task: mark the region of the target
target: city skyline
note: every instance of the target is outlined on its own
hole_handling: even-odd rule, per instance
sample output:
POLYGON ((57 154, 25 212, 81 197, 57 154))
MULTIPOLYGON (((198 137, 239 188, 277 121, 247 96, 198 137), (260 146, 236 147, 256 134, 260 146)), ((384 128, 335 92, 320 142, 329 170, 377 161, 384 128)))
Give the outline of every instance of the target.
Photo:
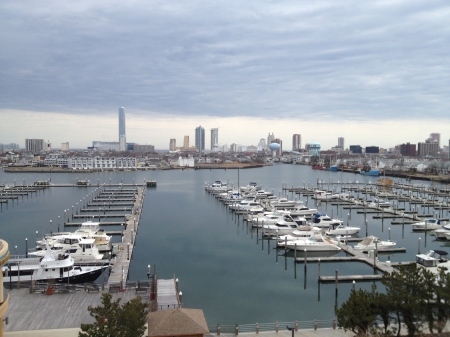
POLYGON ((69 140, 72 148, 86 148, 92 140, 113 141, 117 139, 117 107, 127 106, 127 142, 154 144, 157 149, 167 149, 171 137, 181 139, 201 123, 207 128, 220 127, 220 143, 255 145, 264 134, 272 131, 287 144, 295 133, 302 134, 302 143, 320 142, 325 149, 335 146, 337 137, 344 136, 346 144, 376 145, 386 148, 407 142, 418 143, 431 132, 441 133, 441 146, 450 140, 449 51, 447 28, 450 17, 450 3, 442 0, 428 2, 400 0, 395 2, 375 1, 368 3, 350 0, 343 4, 331 0, 269 3, 231 1, 224 3, 202 1, 191 3, 176 0, 170 3, 137 1, 132 3, 79 1, 70 5, 52 0, 43 0, 39 10, 20 2, 4 0, 0 13, 0 41, 4 47, 0 52, 0 143, 22 143, 25 138, 44 138, 56 146, 69 140))

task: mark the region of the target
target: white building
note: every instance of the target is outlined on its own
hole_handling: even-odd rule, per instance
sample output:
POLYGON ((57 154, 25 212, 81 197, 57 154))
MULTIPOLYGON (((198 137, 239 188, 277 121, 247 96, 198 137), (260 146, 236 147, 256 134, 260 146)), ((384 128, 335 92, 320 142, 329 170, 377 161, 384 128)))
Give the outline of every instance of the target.
POLYGON ((178 166, 183 167, 194 167, 195 165, 194 158, 190 157, 188 158, 184 158, 180 156, 178 160, 178 166))

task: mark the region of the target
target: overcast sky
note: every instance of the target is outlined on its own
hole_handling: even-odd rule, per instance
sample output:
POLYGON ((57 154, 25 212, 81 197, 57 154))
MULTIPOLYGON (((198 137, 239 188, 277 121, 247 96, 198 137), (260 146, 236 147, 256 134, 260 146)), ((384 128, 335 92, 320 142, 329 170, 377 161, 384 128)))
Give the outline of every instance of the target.
POLYGON ((170 137, 182 145, 183 135, 189 135, 193 144, 195 126, 205 126, 208 143, 210 128, 219 127, 219 143, 255 145, 270 132, 283 140, 284 149, 291 149, 292 133, 302 133, 302 144, 317 141, 326 149, 337 144, 337 137, 345 136, 345 144, 376 145, 387 148, 400 143, 424 141, 431 132, 441 132, 441 143, 447 144, 450 137, 450 1, 359 1, 241 1, 67 1, 1 0, 0 8, 0 143, 16 142, 23 146, 25 138, 46 138, 56 147, 67 140, 72 148, 90 146, 93 140, 118 141, 118 108, 124 105, 127 119, 127 141, 155 145, 157 149, 168 149, 170 137))

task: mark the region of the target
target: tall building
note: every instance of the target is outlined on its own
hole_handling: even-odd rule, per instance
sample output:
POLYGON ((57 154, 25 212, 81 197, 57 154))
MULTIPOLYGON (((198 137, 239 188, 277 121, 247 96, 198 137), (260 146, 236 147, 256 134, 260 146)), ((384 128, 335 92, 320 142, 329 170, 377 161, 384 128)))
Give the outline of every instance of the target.
POLYGON ((185 135, 184 138, 183 148, 186 149, 190 148, 189 147, 189 136, 187 135, 185 135))
POLYGON ((362 154, 362 147, 359 145, 350 145, 349 149, 352 153, 356 154, 354 153, 362 154))
POLYGON ((69 150, 69 142, 64 142, 66 143, 61 143, 61 151, 64 152, 68 152, 69 150))
POLYGON ((211 128, 211 151, 217 151, 218 149, 218 128, 211 128))
POLYGON ((200 126, 195 129, 195 145, 198 151, 198 152, 202 153, 204 151, 205 147, 205 129, 202 127, 200 126))
POLYGON ((365 149, 365 153, 379 153, 379 147, 375 146, 367 146, 365 149))
POLYGON ((292 151, 299 151, 301 148, 301 135, 299 134, 294 134, 293 137, 292 147, 292 151))
POLYGON ((45 146, 44 143, 44 139, 26 139, 25 142, 25 148, 27 152, 31 152, 35 154, 39 153, 44 150, 45 146))
POLYGON ((278 138, 272 140, 272 143, 276 143, 280 145, 280 149, 278 149, 275 153, 275 154, 277 157, 281 156, 283 151, 282 146, 282 140, 278 138))
POLYGON ((430 135, 430 139, 431 139, 436 142, 437 142, 438 146, 438 150, 440 147, 440 133, 431 133, 430 135))
POLYGON ((119 108, 119 151, 126 151, 126 129, 125 116, 124 107, 120 107, 122 108, 119 108))
POLYGON ((274 133, 270 134, 270 132, 267 138, 267 144, 270 145, 273 141, 275 138, 274 133))
POLYGON ((412 157, 416 155, 416 144, 410 144, 408 141, 408 143, 400 145, 400 152, 402 156, 407 156, 412 157))
POLYGON ((338 137, 338 146, 342 148, 343 149, 345 149, 344 144, 344 137, 338 137))
POLYGON ((422 157, 425 156, 437 156, 438 150, 438 143, 434 141, 430 141, 432 142, 424 142, 426 143, 420 142, 418 144, 418 156, 422 157))
POLYGON ((176 151, 176 140, 175 138, 171 138, 170 140, 170 144, 169 149, 171 151, 176 151))

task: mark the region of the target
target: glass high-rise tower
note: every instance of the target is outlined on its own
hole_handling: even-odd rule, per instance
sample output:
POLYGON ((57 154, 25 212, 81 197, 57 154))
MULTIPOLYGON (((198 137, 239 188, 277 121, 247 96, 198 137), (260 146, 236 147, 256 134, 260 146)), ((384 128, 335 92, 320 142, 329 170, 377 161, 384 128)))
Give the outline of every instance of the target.
POLYGON ((120 107, 122 108, 119 108, 119 151, 126 151, 126 131, 125 116, 124 107, 120 107))
POLYGON ((202 127, 200 126, 195 129, 195 145, 198 151, 201 153, 204 151, 205 147, 205 129, 202 127))

